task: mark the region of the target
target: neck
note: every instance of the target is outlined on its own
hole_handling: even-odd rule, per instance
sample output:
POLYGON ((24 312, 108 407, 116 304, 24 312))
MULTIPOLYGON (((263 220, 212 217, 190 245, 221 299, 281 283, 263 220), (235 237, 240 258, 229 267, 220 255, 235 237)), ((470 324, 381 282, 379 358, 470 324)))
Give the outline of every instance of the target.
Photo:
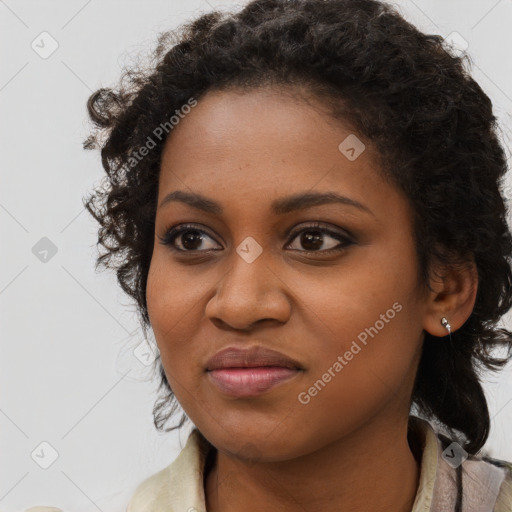
POLYGON ((230 512, 242 509, 246 512, 258 512, 264 509, 282 512, 294 511, 302 509, 314 512, 339 509, 348 512, 364 510, 406 512, 411 511, 418 487, 421 456, 421 446, 416 429, 405 422, 400 428, 395 425, 386 428, 370 424, 352 434, 313 453, 289 460, 276 462, 247 462, 216 451, 210 460, 211 468, 205 476, 206 507, 208 512, 230 512))

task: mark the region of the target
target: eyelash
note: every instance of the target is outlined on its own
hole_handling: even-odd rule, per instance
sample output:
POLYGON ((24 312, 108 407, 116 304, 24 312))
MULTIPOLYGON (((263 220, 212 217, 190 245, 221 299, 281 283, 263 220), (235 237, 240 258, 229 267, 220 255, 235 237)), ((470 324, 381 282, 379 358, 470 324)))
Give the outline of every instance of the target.
MULTIPOLYGON (((313 251, 303 250, 295 250, 302 253, 313 253, 328 254, 341 251, 355 242, 348 236, 321 226, 323 225, 318 223, 314 223, 306 226, 294 231, 290 235, 289 243, 293 241, 299 234, 305 231, 315 231, 322 234, 326 234, 340 241, 341 245, 330 249, 313 251)), ((168 228, 163 237, 158 236, 161 244, 168 246, 173 251, 181 253, 206 253, 216 251, 219 249, 197 250, 185 250, 176 248, 173 244, 177 237, 186 232, 190 231, 194 231, 200 234, 206 234, 208 237, 213 238, 205 231, 200 229, 192 224, 185 224, 172 228, 168 228)))

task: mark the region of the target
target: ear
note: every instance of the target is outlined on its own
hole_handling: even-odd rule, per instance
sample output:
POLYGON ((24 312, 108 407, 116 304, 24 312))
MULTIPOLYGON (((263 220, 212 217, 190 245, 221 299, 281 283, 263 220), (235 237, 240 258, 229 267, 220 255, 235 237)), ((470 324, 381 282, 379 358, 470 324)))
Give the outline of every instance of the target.
POLYGON ((463 264, 448 266, 437 265, 433 270, 430 282, 431 291, 427 294, 423 325, 423 329, 434 336, 441 337, 448 335, 448 331, 441 323, 441 318, 446 317, 453 333, 462 326, 472 313, 476 298, 478 286, 478 271, 473 258, 471 261, 463 264))

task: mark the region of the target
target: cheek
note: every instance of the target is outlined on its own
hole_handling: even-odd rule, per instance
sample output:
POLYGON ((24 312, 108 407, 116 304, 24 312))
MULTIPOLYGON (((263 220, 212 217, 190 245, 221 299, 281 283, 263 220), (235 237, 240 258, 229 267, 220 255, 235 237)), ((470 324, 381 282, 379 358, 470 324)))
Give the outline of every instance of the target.
POLYGON ((410 326, 409 319, 415 312, 403 305, 400 311, 390 308, 374 308, 379 315, 364 313, 341 320, 330 326, 339 336, 332 336, 328 342, 322 341, 322 350, 316 350, 308 376, 298 390, 303 394, 294 398, 302 404, 303 410, 314 431, 321 432, 328 437, 350 432, 357 428, 380 410, 388 410, 390 414, 396 414, 397 408, 406 408, 407 394, 413 383, 417 359, 421 345, 421 330, 410 326), (380 319, 381 311, 388 323, 380 319))
POLYGON ((169 329, 173 322, 176 311, 174 302, 169 285, 166 278, 166 272, 163 271, 163 267, 159 262, 158 257, 153 256, 149 269, 146 290, 146 296, 148 313, 157 344, 161 352, 164 347, 160 345, 163 340, 162 333, 169 329))
POLYGON ((314 346, 315 350, 311 368, 312 375, 316 377, 327 372, 340 357, 343 370, 337 366, 337 373, 348 375, 354 372, 354 377, 371 371, 383 377, 394 372, 400 373, 408 370, 409 361, 413 359, 422 330, 416 317, 417 311, 399 296, 392 294, 388 296, 376 296, 360 302, 356 297, 341 296, 334 307, 326 307, 321 310, 321 321, 311 318, 315 326, 312 330, 316 331, 314 346), (398 296, 401 300, 393 300, 398 296))
POLYGON ((415 267, 409 262, 401 262, 381 252, 379 261, 368 261, 358 260, 349 271, 343 272, 343 279, 326 281, 321 287, 310 286, 307 298, 307 308, 310 325, 306 328, 310 332, 316 332, 306 387, 313 386, 311 391, 317 398, 311 397, 311 402, 322 403, 324 408, 329 403, 337 403, 342 408, 364 409, 368 412, 404 387, 414 369, 422 339, 421 312, 415 293, 416 285, 415 267))
POLYGON ((393 331, 397 332, 408 324, 402 325, 403 317, 414 313, 410 308, 406 314, 404 308, 412 305, 414 281, 405 268, 395 265, 383 256, 380 261, 375 259, 371 253, 351 260, 342 270, 336 273, 325 274, 320 282, 315 274, 302 279, 301 288, 308 291, 302 294, 300 302, 304 307, 298 317, 307 318, 308 330, 316 333, 316 340, 327 349, 349 350, 352 339, 359 339, 362 343, 371 336, 365 329, 375 333, 374 325, 381 333, 393 331))
POLYGON ((199 321, 195 321, 201 304, 201 288, 200 284, 192 286, 193 277, 188 277, 172 267, 163 255, 154 254, 149 270, 146 291, 148 313, 156 342, 160 352, 162 363, 170 385, 180 401, 183 394, 194 387, 194 381, 201 370, 201 360, 196 352, 200 340, 196 332, 199 327, 199 321))
POLYGON ((193 314, 193 307, 198 303, 200 296, 200 283, 195 282, 193 276, 189 276, 171 263, 161 249, 154 253, 149 269, 146 290, 148 312, 157 342, 159 343, 172 338, 172 332, 180 332, 187 324, 186 319, 188 314, 193 314), (164 336, 167 331, 168 337, 164 336))

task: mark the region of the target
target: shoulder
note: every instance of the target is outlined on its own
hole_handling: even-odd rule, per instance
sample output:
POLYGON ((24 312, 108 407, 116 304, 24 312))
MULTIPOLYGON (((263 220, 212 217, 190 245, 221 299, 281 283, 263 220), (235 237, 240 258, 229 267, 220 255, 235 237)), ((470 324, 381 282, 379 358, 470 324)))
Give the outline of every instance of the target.
POLYGON ((494 458, 485 455, 481 457, 481 462, 488 464, 493 467, 498 469, 502 478, 502 482, 499 489, 494 510, 494 512, 508 512, 512 511, 512 462, 494 458))
POLYGON ((423 420, 417 422, 423 433, 423 445, 420 488, 419 494, 414 512, 455 510, 462 500, 463 509, 483 512, 512 512, 512 462, 492 457, 485 452, 473 455, 466 452, 460 444, 430 422, 423 420))
POLYGON ((497 467, 502 468, 507 475, 512 475, 512 462, 494 458, 484 455, 481 458, 481 460, 491 464, 497 467))
POLYGON ((127 507, 126 512, 171 512, 195 510, 201 510, 205 509, 204 502, 203 473, 207 454, 212 447, 196 428, 190 434, 185 446, 171 464, 152 475, 139 484, 127 507))
POLYGON ((157 503, 163 499, 163 494, 165 491, 169 481, 169 477, 172 466, 172 462, 170 465, 159 471, 147 478, 138 485, 127 507, 126 512, 141 512, 152 511, 157 503))
POLYGON ((469 506, 470 510, 501 512, 512 512, 512 462, 491 457, 484 452, 476 455, 469 455, 464 452, 465 456, 460 460, 458 465, 452 466, 450 459, 455 446, 464 451, 457 443, 452 441, 449 445, 442 441, 443 452, 441 456, 451 467, 451 480, 456 482, 462 494, 462 501, 469 506))

